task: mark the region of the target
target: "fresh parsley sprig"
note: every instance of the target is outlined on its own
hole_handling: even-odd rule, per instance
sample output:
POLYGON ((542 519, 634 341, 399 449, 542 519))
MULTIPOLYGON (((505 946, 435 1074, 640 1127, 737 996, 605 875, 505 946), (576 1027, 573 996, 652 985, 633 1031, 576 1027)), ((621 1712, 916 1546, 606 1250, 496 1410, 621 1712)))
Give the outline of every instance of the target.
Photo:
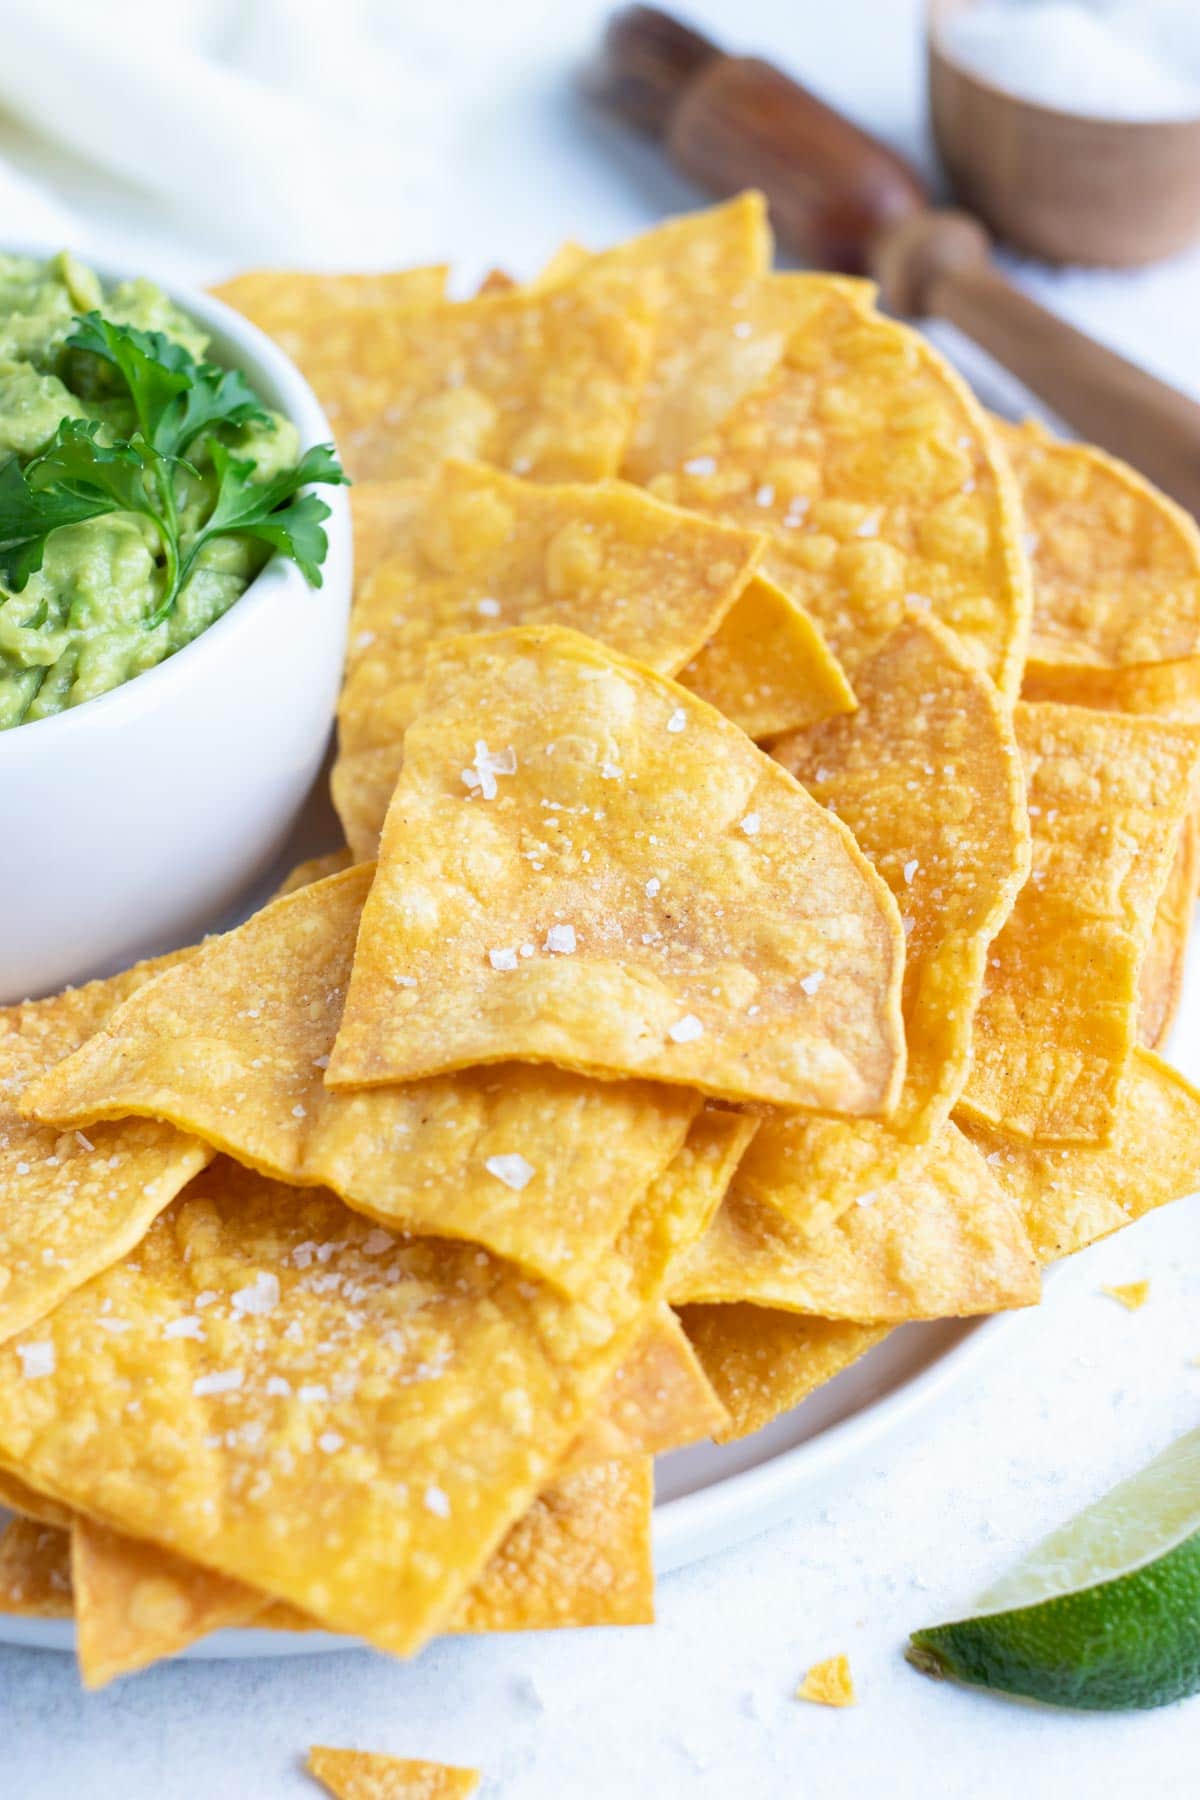
POLYGON ((204 547, 222 535, 251 536, 295 561, 312 585, 319 586, 328 545, 322 522, 330 515, 328 505, 302 488, 347 481, 330 444, 312 447, 294 467, 259 482, 253 461, 238 457, 217 433, 255 423, 268 425, 272 417, 243 374, 194 358, 186 348, 162 335, 115 323, 94 312, 80 318, 65 347, 105 363, 128 392, 137 426, 129 437, 102 443, 97 420, 63 419, 46 448, 22 468, 15 456, 0 468, 0 574, 11 591, 20 592, 43 563, 47 538, 59 528, 119 511, 147 517, 159 534, 167 573, 163 597, 147 625, 157 625, 170 614, 204 547), (185 545, 181 540, 179 481, 198 472, 186 455, 203 435, 219 483, 213 508, 185 545))

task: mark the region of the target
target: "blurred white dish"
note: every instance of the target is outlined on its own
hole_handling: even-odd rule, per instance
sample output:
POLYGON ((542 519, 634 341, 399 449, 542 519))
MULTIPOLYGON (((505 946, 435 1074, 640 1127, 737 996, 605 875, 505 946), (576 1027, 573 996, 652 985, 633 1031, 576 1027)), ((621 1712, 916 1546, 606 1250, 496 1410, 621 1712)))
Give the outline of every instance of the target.
MULTIPOLYGON (((344 489, 321 489, 331 509, 323 587, 311 589, 297 566, 276 555, 224 616, 176 655, 107 694, 57 715, 0 734, 0 1003, 40 994, 123 967, 136 957, 179 945, 204 933, 270 867, 306 798, 328 740, 340 678, 351 585, 352 552, 349 505, 344 489)), ((303 449, 333 437, 320 405, 294 366, 257 328, 208 295, 162 283, 173 299, 211 332, 213 358, 242 369, 269 405, 295 421, 303 449)), ((98 266, 105 282, 154 272, 98 266)), ((17 253, 46 254, 46 246, 15 246, 17 253)))

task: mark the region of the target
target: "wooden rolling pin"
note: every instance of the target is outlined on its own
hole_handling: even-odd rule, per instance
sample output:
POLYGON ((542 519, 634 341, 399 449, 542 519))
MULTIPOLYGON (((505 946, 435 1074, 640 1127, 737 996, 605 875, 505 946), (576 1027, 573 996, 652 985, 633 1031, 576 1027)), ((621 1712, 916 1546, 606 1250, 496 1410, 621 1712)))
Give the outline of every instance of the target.
POLYGON ((991 239, 982 224, 966 212, 933 207, 922 179, 903 159, 766 61, 726 54, 708 39, 655 7, 630 6, 612 15, 598 56, 585 75, 585 91, 644 132, 661 139, 673 163, 699 186, 724 197, 751 186, 764 190, 779 239, 790 251, 812 266, 873 275, 887 309, 908 316, 937 316, 949 320, 1006 367, 1082 436, 1130 462, 1191 511, 1200 516, 1200 405, 1060 319, 1007 282, 993 263, 991 239))

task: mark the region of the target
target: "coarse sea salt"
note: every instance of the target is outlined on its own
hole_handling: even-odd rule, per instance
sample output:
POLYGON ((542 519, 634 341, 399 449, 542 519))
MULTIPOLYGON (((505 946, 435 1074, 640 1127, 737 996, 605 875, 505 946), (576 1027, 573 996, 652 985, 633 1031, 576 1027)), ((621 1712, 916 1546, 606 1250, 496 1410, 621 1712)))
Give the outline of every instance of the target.
POLYGON ((544 947, 546 951, 554 954, 565 955, 573 954, 577 948, 576 935, 573 926, 566 924, 555 924, 548 929, 544 947))
POLYGON ((703 1035, 703 1023, 693 1014, 687 1013, 668 1029, 668 1035, 672 1041, 678 1044, 685 1044, 696 1040, 703 1035))
POLYGON ((513 1190, 518 1192, 524 1189, 535 1174, 535 1168, 520 1153, 508 1153, 489 1156, 484 1165, 487 1171, 513 1190))
POLYGON ((983 4, 954 10, 943 21, 938 36, 939 47, 950 60, 984 80, 1028 101, 1082 116, 1113 120, 1148 121, 1200 118, 1200 8, 1164 5, 1162 0, 1125 0, 1100 12, 1075 0, 1048 0, 1043 5, 1016 4, 1011 0, 983 0, 983 4))
POLYGON ((17 1354, 21 1364, 23 1376, 27 1379, 45 1378, 53 1374, 56 1368, 56 1353, 54 1343, 48 1340, 16 1345, 17 1354))

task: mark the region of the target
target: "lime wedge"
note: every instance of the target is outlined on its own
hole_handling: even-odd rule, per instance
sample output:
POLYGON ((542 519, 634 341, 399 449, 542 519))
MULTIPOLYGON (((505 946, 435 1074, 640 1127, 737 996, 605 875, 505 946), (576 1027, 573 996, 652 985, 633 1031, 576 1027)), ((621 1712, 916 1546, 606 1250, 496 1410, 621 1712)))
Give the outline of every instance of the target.
POLYGON ((1200 1430, 1196 1430, 1177 1441, 1150 1464, 1037 1545, 1027 1557, 978 1599, 975 1616, 913 1632, 905 1655, 919 1670, 1058 1706, 1092 1710, 1140 1709, 1168 1704, 1200 1690, 1200 1430))

